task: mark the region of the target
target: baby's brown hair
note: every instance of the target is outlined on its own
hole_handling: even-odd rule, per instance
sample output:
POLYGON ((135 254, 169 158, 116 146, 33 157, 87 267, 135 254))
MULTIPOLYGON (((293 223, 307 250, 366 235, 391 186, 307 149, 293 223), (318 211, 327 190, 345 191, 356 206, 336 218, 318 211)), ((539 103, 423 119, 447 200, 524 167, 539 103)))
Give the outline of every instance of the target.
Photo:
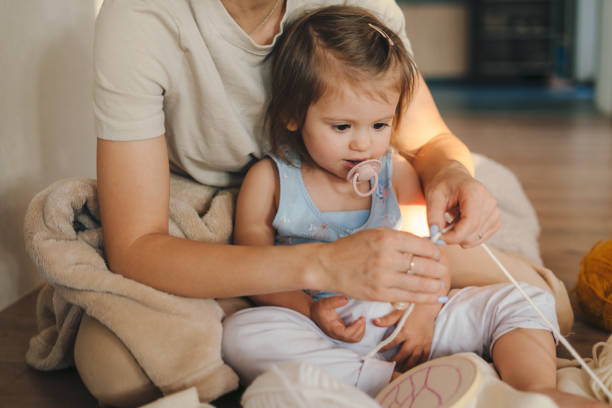
POLYGON ((309 107, 326 92, 332 89, 338 80, 359 86, 366 80, 383 78, 390 74, 395 74, 395 84, 400 94, 393 123, 393 133, 395 133, 403 112, 411 99, 415 84, 417 69, 398 36, 371 13, 361 7, 347 6, 331 6, 312 11, 297 19, 284 28, 284 33, 278 38, 271 55, 271 93, 264 122, 270 135, 272 152, 289 162, 284 149, 288 148, 299 154, 303 162, 310 159, 300 135, 309 107), (287 124, 291 121, 297 125, 297 131, 288 131, 287 124))

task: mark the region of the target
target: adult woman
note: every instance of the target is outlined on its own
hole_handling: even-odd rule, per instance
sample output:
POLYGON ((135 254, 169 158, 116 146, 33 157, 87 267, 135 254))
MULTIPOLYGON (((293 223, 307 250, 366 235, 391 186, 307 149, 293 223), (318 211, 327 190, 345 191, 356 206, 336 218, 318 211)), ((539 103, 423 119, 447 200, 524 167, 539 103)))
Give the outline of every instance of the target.
MULTIPOLYGON (((95 51, 96 84, 95 89, 96 128, 98 139, 98 187, 106 256, 112 271, 163 291, 187 297, 229 297, 308 288, 331 290, 367 300, 435 302, 441 279, 448 271, 440 262, 440 249, 428 241, 398 231, 370 230, 327 244, 308 244, 289 247, 250 247, 210 244, 169 237, 168 232, 169 170, 187 175, 204 184, 222 187, 238 185, 246 167, 266 151, 261 123, 268 84, 265 58, 284 23, 293 15, 323 3, 312 0, 132 1, 106 0, 97 23, 95 51)), ((473 169, 468 149, 447 129, 423 80, 420 76, 414 98, 405 115, 398 144, 418 171, 426 193, 429 225, 444 225, 443 212, 458 205, 462 217, 455 229, 442 237, 447 243, 470 247, 487 239, 500 227, 495 201, 482 185, 472 178, 473 169)), ((393 1, 355 0, 350 3, 370 9, 406 40, 402 13, 393 1)), ((85 319, 79 334, 79 349, 85 350, 95 343, 95 322, 85 319)), ((91 368, 92 357, 75 359, 82 376, 101 376, 103 372, 115 372, 115 367, 91 368)), ((116 394, 140 387, 123 378, 116 394)), ((93 392, 101 401, 110 394, 106 382, 93 392)))
MULTIPOLYGON (((168 292, 192 297, 226 297, 293 288, 326 286, 360 298, 384 298, 388 300, 434 300, 423 293, 437 290, 438 282, 419 278, 409 279, 396 273, 409 269, 405 257, 392 256, 380 269, 364 268, 383 255, 401 250, 418 255, 418 273, 440 277, 436 247, 410 236, 399 236, 382 231, 333 246, 308 246, 286 250, 209 245, 170 238, 167 234, 169 156, 172 169, 188 174, 203 183, 223 187, 237 184, 243 170, 254 156, 261 157, 263 149, 258 115, 263 108, 263 102, 250 111, 222 115, 199 98, 236 98, 249 93, 248 84, 238 84, 239 90, 227 89, 225 95, 210 95, 206 89, 217 85, 213 80, 228 81, 234 67, 220 67, 217 78, 207 78, 210 84, 197 84, 195 75, 187 79, 167 76, 179 63, 192 64, 192 69, 209 69, 181 49, 165 57, 173 62, 160 61, 173 39, 148 32, 148 26, 119 35, 117 25, 128 26, 144 10, 108 1, 100 16, 96 47, 96 97, 98 141, 98 182, 108 261, 113 271, 168 292), (215 120, 230 130, 219 136, 200 128, 205 125, 213 128, 215 120), (209 122, 188 124, 187 109, 207 118, 209 122), (241 115, 251 119, 250 129, 238 138, 232 136, 246 121, 241 115), (181 92, 181 80, 189 86, 201 86, 189 95, 181 92), (217 271, 230 271, 222 277, 225 285, 219 287, 217 271), (382 275, 383 286, 374 286, 379 279, 370 279, 371 274, 382 275), (251 280, 253 266, 262 268, 257 279, 251 280), (167 270, 175 270, 177 275, 168 280, 167 270), (181 57, 192 61, 173 61, 181 57), (249 276, 241 271, 248 266, 249 276), (179 106, 191 102, 197 106, 179 106), (388 248, 378 245, 383 240, 388 248)), ((443 236, 449 242, 471 246, 489 237, 498 227, 494 201, 470 174, 472 166, 467 149, 447 129, 439 115, 424 82, 420 79, 414 102, 407 112, 402 140, 406 152, 416 152, 414 162, 421 176, 430 204, 430 224, 441 224, 443 210, 461 203, 462 221, 454 232, 443 236)), ((279 29, 284 8, 275 1, 248 2, 230 1, 209 8, 214 12, 226 11, 234 19, 217 25, 234 22, 230 35, 239 27, 243 29, 240 46, 247 45, 260 63, 279 29), (268 11, 274 4, 278 7, 263 21, 259 10, 268 11), (240 8, 242 3, 248 3, 247 10, 240 8)), ((181 36, 179 46, 191 47, 189 40, 181 36)), ((210 61, 217 56, 211 43, 208 50, 210 61)), ((265 75, 265 65, 255 66, 261 76, 265 75)), ((393 16, 393 26, 398 27, 398 17, 393 16)), ((234 81, 245 80, 236 73, 234 81)), ((180 27, 180 36, 187 32, 180 27)))

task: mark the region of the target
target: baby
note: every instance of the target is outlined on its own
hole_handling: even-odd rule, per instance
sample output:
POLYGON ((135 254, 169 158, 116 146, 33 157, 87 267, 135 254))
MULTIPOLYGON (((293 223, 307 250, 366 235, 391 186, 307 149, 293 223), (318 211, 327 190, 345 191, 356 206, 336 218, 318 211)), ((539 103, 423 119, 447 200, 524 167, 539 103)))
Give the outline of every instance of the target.
MULTIPOLYGON (((271 64, 273 87, 266 118, 273 153, 255 164, 246 175, 238 197, 234 235, 235 243, 245 245, 288 245, 339 240, 358 231, 373 229, 371 238, 376 239, 376 228, 400 228, 401 222, 400 205, 425 204, 417 174, 410 162, 394 151, 392 142, 400 128, 402 116, 409 104, 418 73, 399 37, 376 18, 360 7, 332 6, 308 13, 292 23, 275 44, 271 64), (368 169, 376 178, 347 178, 351 170, 370 160, 377 165, 368 169)), ((223 356, 247 384, 272 365, 293 360, 306 361, 374 396, 398 373, 425 359, 469 351, 491 359, 503 380, 520 390, 544 392, 560 401, 568 395, 556 392, 555 342, 552 334, 536 313, 510 283, 450 290, 447 296, 450 280, 448 276, 442 281, 438 304, 417 304, 398 337, 373 358, 364 358, 365 354, 387 337, 402 314, 389 303, 350 299, 340 294, 307 290, 250 296, 260 306, 239 311, 224 321, 223 356)), ((533 286, 521 284, 550 321, 557 324, 553 295, 533 286)), ((424 258, 413 257, 408 273, 417 278, 428 266, 424 258)))

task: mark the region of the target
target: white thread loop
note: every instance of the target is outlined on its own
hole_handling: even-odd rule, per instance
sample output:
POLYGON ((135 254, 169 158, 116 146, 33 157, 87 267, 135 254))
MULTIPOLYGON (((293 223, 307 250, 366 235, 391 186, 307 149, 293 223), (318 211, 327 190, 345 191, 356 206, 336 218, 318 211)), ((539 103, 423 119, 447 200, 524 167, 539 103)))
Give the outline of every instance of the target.
POLYGON ((362 197, 367 197, 373 194, 378 185, 378 174, 382 167, 382 161, 375 159, 371 159, 359 163, 352 168, 348 173, 346 179, 351 183, 356 194, 362 197), (371 189, 365 193, 364 193, 359 190, 357 183, 362 182, 369 181, 374 178, 371 189))
MULTIPOLYGON (((592 350, 593 360, 592 358, 593 370, 601 379, 608 389, 612 388, 612 336, 605 342, 599 342, 593 346, 592 350)), ((602 401, 606 400, 607 395, 605 395, 601 388, 592 380, 590 384, 591 389, 598 399, 602 401)), ((608 404, 612 401, 608 396, 607 400, 608 404)))
MULTIPOLYGON (((381 342, 364 356, 364 358, 369 358, 373 357, 377 353, 385 346, 392 342, 395 338, 399 334, 405 323, 407 318, 411 313, 414 307, 414 303, 410 303, 404 312, 399 322, 393 332, 385 339, 381 342)), ((405 303, 398 303, 393 305, 397 309, 401 309, 405 307, 405 303)))

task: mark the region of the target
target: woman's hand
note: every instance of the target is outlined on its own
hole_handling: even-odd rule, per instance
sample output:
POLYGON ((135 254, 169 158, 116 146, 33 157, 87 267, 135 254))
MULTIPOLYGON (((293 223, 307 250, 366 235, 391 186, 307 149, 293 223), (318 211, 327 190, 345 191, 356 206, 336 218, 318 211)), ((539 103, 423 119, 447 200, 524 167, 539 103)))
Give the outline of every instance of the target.
POLYGON ((328 336, 338 340, 351 343, 355 343, 360 341, 365 333, 366 326, 365 318, 362 316, 357 319, 350 325, 346 326, 335 309, 343 306, 348 303, 348 298, 344 296, 334 296, 325 298, 313 302, 310 307, 310 317, 328 336))
POLYGON ((436 303, 439 295, 436 294, 442 286, 440 278, 447 276, 447 266, 441 263, 442 254, 439 248, 430 241, 405 232, 382 228, 376 228, 359 232, 328 244, 319 244, 314 253, 323 273, 305 286, 313 289, 330 290, 358 299, 397 302, 436 303))
POLYGON ((448 211, 455 217, 459 215, 458 221, 452 230, 442 235, 441 239, 448 244, 458 244, 465 248, 476 246, 491 237, 501 226, 496 200, 481 183, 472 177, 462 164, 456 162, 452 162, 441 170, 430 180, 425 192, 428 222, 431 227, 435 225, 440 229, 444 228, 447 223, 443 214, 448 211), (458 210, 460 214, 452 214, 458 210))
MULTIPOLYGON (((387 345, 380 350, 382 352, 393 348, 401 344, 397 352, 392 359, 396 364, 396 371, 404 372, 417 365, 424 362, 429 358, 434 331, 434 325, 435 319, 441 307, 440 305, 415 305, 413 310, 406 320, 405 324, 399 334, 387 345)), ((373 323, 377 326, 382 327, 388 327, 397 324, 406 310, 396 310, 380 318, 373 319, 373 323)))

